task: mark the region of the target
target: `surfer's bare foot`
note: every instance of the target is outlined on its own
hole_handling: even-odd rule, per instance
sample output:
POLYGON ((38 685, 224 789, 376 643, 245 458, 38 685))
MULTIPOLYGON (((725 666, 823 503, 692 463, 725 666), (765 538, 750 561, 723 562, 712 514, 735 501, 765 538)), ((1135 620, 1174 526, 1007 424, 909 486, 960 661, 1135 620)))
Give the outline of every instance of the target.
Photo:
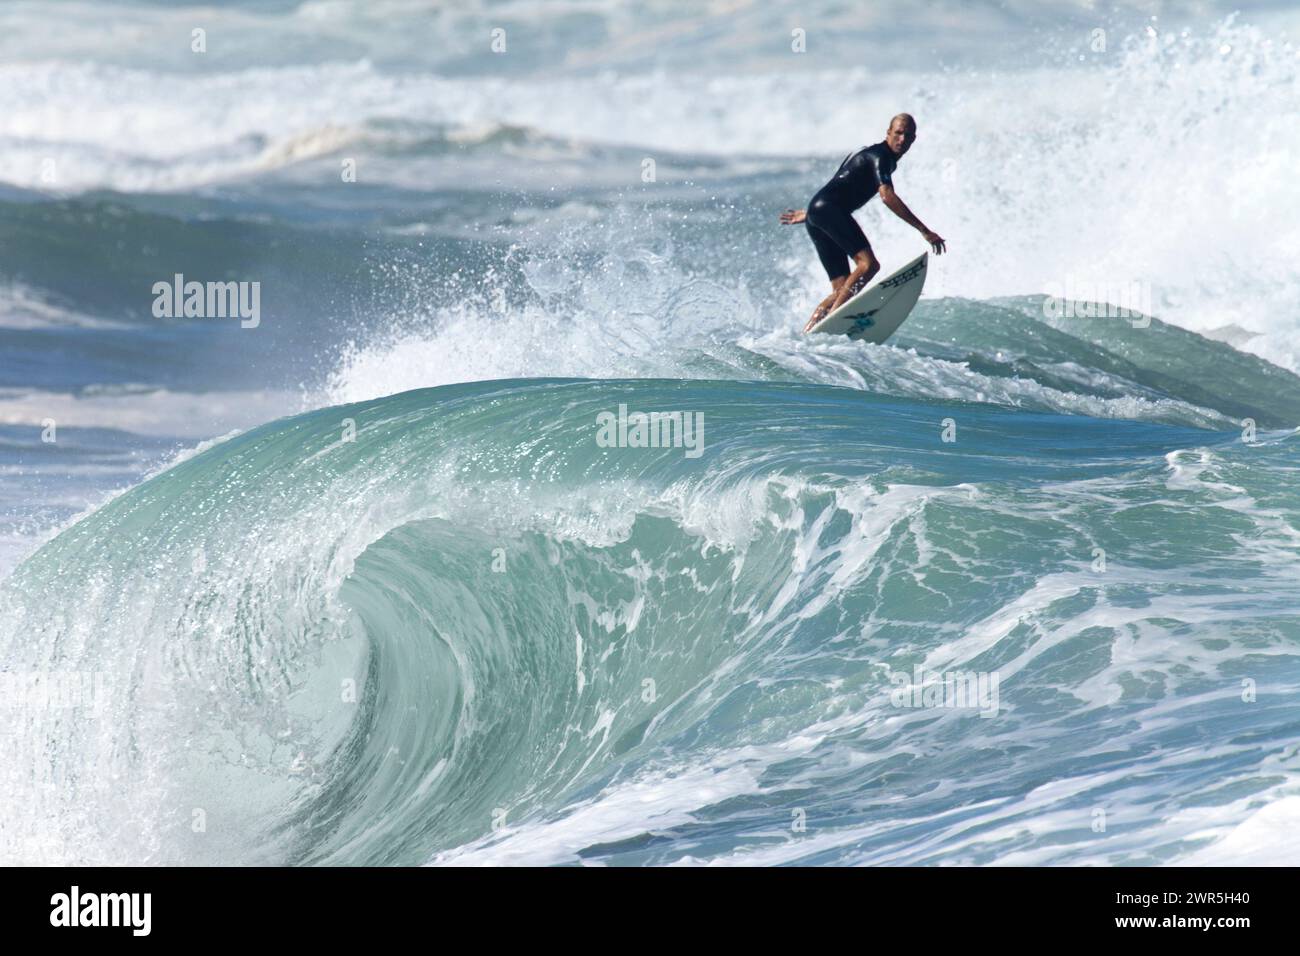
POLYGON ((837 293, 833 292, 823 300, 815 310, 805 326, 802 332, 807 333, 830 312, 834 300, 837 293))
POLYGON ((803 330, 803 333, 807 333, 828 313, 829 309, 825 305, 817 307, 812 316, 808 321, 803 330))
POLYGON ((832 311, 836 309, 860 290, 861 286, 866 283, 856 282, 852 284, 846 283, 842 289, 836 294, 827 311, 832 311))

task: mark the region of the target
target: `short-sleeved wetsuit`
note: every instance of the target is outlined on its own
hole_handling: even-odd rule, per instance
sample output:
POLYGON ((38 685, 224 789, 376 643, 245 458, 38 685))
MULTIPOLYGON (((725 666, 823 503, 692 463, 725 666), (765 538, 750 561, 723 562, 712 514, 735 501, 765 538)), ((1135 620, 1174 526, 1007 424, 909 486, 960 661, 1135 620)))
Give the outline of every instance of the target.
POLYGON ((806 212, 805 224, 823 266, 831 279, 849 275, 849 259, 858 252, 869 247, 868 241, 851 213, 876 195, 882 184, 892 184, 892 174, 897 164, 897 157, 883 141, 853 153, 844 160, 835 174, 811 199, 806 212))

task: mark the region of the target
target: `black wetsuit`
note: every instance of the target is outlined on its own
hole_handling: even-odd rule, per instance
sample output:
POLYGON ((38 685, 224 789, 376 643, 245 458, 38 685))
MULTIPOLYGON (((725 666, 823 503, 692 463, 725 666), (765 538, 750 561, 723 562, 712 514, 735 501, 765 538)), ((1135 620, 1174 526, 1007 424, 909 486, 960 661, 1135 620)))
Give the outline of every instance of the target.
POLYGON ((868 241, 851 213, 876 195, 881 184, 892 184, 892 175, 898 158, 883 141, 853 153, 844 160, 831 180, 814 195, 807 208, 805 224, 823 266, 831 280, 850 274, 849 259, 858 252, 869 247, 868 241))

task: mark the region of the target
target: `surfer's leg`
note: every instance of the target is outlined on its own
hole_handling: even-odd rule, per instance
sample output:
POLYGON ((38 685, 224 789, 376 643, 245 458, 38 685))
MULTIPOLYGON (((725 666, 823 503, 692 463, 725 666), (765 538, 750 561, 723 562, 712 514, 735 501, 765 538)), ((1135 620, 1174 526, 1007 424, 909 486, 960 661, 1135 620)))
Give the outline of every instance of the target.
POLYGON ((805 225, 809 236, 814 245, 820 261, 833 286, 848 276, 851 271, 847 254, 830 234, 812 223, 812 219, 805 219, 805 225))
POLYGON ((831 303, 850 274, 848 258, 841 248, 829 234, 813 225, 811 221, 806 221, 806 229, 815 247, 820 261, 827 273, 832 287, 831 294, 820 303, 804 328, 805 333, 822 318, 829 310, 831 303))
POLYGON ((863 288, 870 279, 878 272, 880 267, 862 230, 850 212, 830 203, 815 197, 808 210, 809 234, 821 233, 833 242, 839 253, 838 259, 841 264, 845 255, 851 256, 854 266, 851 271, 840 268, 838 275, 846 275, 846 279, 837 287, 827 312, 832 311, 863 288))
POLYGON ((853 254, 854 268, 836 293, 830 308, 832 311, 864 288, 867 284, 880 270, 880 265, 869 246, 853 254))
POLYGON ((818 216, 818 228, 826 230, 840 247, 853 258, 853 270, 840 287, 831 303, 832 311, 862 291, 873 276, 880 271, 880 266, 866 236, 852 214, 831 206, 818 216))
POLYGON ((847 275, 831 280, 832 291, 826 298, 821 301, 806 324, 803 330, 806 333, 830 312, 831 306, 841 287, 847 279, 847 275))

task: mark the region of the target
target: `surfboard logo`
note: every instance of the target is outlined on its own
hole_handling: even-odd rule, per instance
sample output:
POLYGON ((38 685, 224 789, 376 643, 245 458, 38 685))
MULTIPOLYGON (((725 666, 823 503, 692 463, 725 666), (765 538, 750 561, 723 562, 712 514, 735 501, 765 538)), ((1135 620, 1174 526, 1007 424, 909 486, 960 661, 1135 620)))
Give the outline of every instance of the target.
POLYGON ((923 259, 910 267, 890 277, 878 285, 877 288, 891 288, 906 284, 914 279, 925 267, 925 261, 923 259))
POLYGON ((873 317, 879 310, 878 308, 866 312, 844 317, 853 322, 853 327, 846 332, 849 334, 864 331, 875 325, 875 321, 873 317))

